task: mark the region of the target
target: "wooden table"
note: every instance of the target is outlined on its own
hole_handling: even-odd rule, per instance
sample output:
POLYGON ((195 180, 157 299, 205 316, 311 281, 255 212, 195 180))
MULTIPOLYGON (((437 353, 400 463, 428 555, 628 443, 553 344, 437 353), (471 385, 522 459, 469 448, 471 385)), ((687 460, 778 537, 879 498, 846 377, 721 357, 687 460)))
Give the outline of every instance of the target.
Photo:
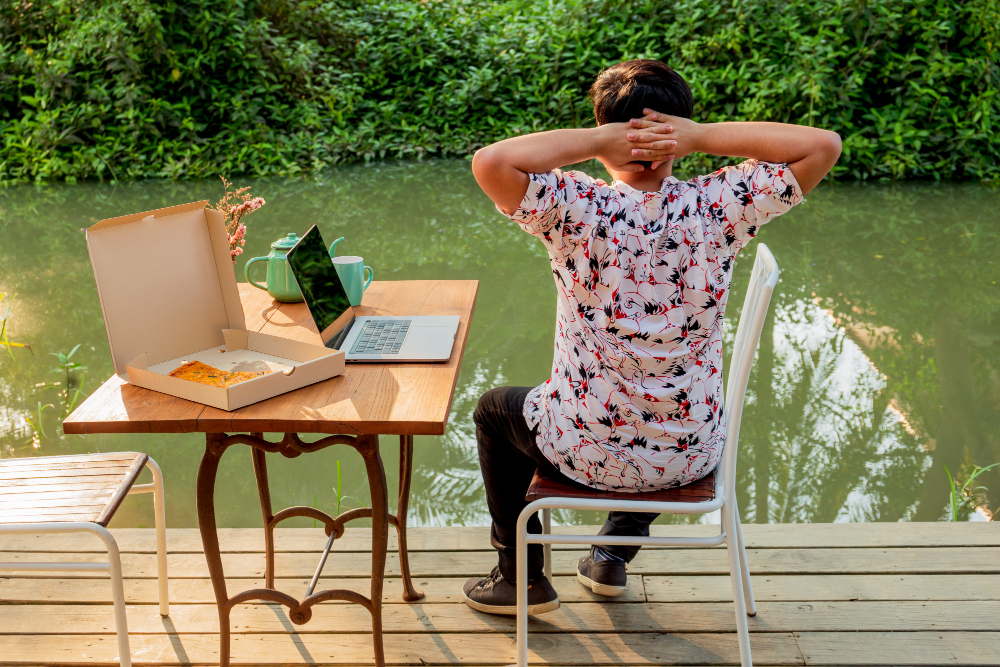
MULTIPOLYGON (((196 492, 199 526, 220 617, 220 663, 224 667, 230 663, 229 616, 233 607, 248 600, 265 600, 287 605, 292 622, 302 625, 312 617, 311 606, 327 600, 343 600, 359 604, 371 612, 376 665, 385 665, 382 641, 381 601, 389 522, 397 528, 404 600, 415 601, 424 596, 412 586, 406 544, 406 524, 414 435, 442 435, 445 429, 478 289, 478 281, 402 281, 372 283, 356 311, 359 316, 459 315, 461 319, 451 358, 445 363, 349 364, 343 375, 230 412, 133 386, 113 375, 63 422, 65 434, 111 433, 206 432, 206 449, 199 469, 196 492), (274 526, 292 516, 311 517, 323 523, 330 538, 343 536, 345 522, 364 517, 372 517, 373 553, 370 598, 349 590, 322 590, 299 600, 274 588, 274 526), (265 587, 228 596, 215 519, 214 494, 218 466, 224 451, 234 444, 250 445, 265 529, 265 587), (373 507, 350 510, 335 517, 312 507, 292 507, 272 512, 265 457, 268 452, 292 458, 337 444, 353 446, 365 460, 373 507), (387 483, 378 445, 380 434, 400 435, 400 468, 397 514, 389 515, 387 483), (313 443, 302 442, 298 433, 331 434, 313 443), (265 440, 264 432, 284 434, 278 442, 265 440)), ((262 291, 240 283, 240 292, 248 329, 322 345, 321 339, 304 304, 279 304, 262 291)))

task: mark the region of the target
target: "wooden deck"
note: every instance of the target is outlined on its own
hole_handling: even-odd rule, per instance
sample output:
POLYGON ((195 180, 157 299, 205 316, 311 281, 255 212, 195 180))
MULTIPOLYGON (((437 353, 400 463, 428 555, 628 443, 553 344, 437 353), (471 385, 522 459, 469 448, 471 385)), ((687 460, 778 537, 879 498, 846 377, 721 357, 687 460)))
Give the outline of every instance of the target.
MULTIPOLYGON (((755 665, 1000 665, 1000 524, 892 524, 776 525, 744 526, 759 613, 749 620, 755 665)), ((600 601, 577 583, 573 574, 580 549, 555 548, 554 583, 564 604, 559 610, 531 621, 531 662, 565 665, 739 665, 725 549, 645 549, 629 568, 629 591, 621 598, 600 601)), ((411 530, 411 560, 416 583, 428 596, 416 605, 401 602, 399 578, 387 578, 384 610, 388 664, 427 665, 445 664, 504 665, 514 661, 513 619, 478 614, 460 602, 464 578, 487 573, 496 561, 485 528, 430 528, 411 530)), ((29 573, 0 577, 0 664, 116 664, 116 649, 109 583, 97 574, 29 573)), ((197 530, 169 531, 171 616, 162 620, 157 611, 154 531, 115 530, 122 552, 133 659, 136 664, 214 664, 218 656, 217 613, 197 530)), ((245 604, 233 611, 233 665, 314 664, 359 665, 372 663, 368 612, 354 604, 328 603, 316 607, 310 624, 294 627, 280 608, 262 604, 245 604)), ((326 540, 320 529, 278 529, 278 588, 301 597, 326 540)), ((88 536, 0 537, 0 560, 100 560, 101 543, 88 536)), ((262 585, 263 543, 259 529, 220 530, 231 592, 262 585)), ((337 582, 364 591, 367 585, 369 531, 351 528, 330 557, 321 587, 337 582)), ((670 527, 672 534, 706 533, 705 526, 670 527)), ((387 571, 398 574, 398 558, 390 552, 387 571)))

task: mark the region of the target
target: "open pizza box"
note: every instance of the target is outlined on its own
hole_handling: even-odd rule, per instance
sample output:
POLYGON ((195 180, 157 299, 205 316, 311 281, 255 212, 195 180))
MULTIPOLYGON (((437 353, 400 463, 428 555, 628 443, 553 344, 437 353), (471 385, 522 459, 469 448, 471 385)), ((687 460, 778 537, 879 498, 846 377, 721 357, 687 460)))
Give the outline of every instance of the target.
POLYGON ((320 346, 247 330, 231 257, 223 215, 200 202, 104 220, 88 228, 86 235, 116 373, 131 384, 229 411, 344 373, 345 353, 320 346), (168 375, 185 363, 197 361, 224 372, 266 373, 228 386, 213 386, 168 375))

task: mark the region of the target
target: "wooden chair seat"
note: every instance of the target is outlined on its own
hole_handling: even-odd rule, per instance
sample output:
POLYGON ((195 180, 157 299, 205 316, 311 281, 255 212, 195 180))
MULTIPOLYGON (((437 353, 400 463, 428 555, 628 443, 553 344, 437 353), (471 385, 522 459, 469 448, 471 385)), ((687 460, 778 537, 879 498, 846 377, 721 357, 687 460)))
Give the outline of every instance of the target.
POLYGON ((0 460, 0 524, 70 522, 90 522, 106 526, 137 479, 148 459, 147 454, 131 452, 6 459, 0 460))
POLYGON ((712 500, 715 495, 715 471, 703 478, 685 486, 669 489, 643 492, 607 491, 586 488, 573 483, 564 477, 556 478, 542 475, 537 468, 525 497, 529 503, 542 498, 556 497, 622 500, 635 500, 657 502, 677 502, 694 503, 712 500))

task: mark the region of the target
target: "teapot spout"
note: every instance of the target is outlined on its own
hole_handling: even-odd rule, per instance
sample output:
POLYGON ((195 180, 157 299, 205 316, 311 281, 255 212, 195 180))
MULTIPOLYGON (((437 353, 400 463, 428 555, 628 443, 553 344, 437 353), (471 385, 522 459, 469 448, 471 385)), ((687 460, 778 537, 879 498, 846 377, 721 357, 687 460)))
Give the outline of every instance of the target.
POLYGON ((335 256, 335 252, 337 245, 344 241, 346 237, 340 237, 331 244, 329 250, 329 254, 331 258, 335 256))

